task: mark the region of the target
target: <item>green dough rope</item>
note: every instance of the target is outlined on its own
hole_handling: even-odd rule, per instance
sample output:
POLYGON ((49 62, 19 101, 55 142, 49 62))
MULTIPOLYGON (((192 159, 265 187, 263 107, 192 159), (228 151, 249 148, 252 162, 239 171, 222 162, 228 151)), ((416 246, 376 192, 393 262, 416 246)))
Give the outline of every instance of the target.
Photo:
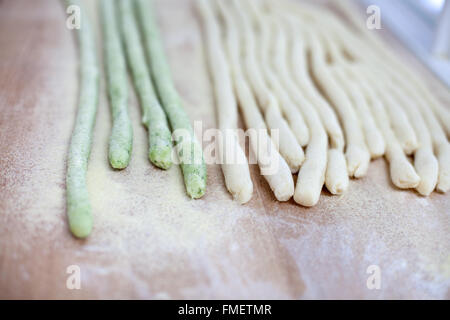
POLYGON ((110 0, 102 0, 101 5, 104 45, 105 66, 107 75, 109 95, 113 120, 113 125, 109 142, 109 160, 112 167, 116 169, 123 169, 127 167, 131 156, 133 140, 133 131, 127 105, 128 101, 128 81, 126 64, 118 27, 114 2, 110 0))
POLYGON ((133 9, 133 3, 129 0, 120 0, 120 13, 123 39, 125 44, 129 64, 140 101, 143 114, 143 124, 147 127, 149 134, 149 159, 155 165, 163 169, 169 169, 172 164, 172 138, 170 129, 163 109, 160 104, 152 83, 150 73, 147 66, 144 50, 141 41, 138 27, 133 9))
POLYGON ((193 198, 199 198, 203 196, 206 190, 207 171, 201 147, 194 134, 189 118, 182 106, 181 99, 178 94, 173 83, 169 66, 165 54, 162 42, 160 38, 157 22, 152 6, 148 0, 137 0, 135 2, 145 42, 146 49, 154 82, 172 128, 183 173, 186 189, 189 196, 193 198))
POLYGON ((78 37, 80 61, 80 86, 78 111, 69 149, 68 158, 66 183, 67 193, 67 211, 70 230, 76 237, 83 238, 87 237, 91 233, 93 221, 86 180, 87 167, 92 143, 92 138, 95 122, 98 102, 99 70, 96 55, 96 49, 94 39, 94 34, 89 23, 88 18, 79 1, 75 0, 67 0, 66 3, 70 5, 76 5, 80 7, 82 20, 81 28, 77 31, 78 37))

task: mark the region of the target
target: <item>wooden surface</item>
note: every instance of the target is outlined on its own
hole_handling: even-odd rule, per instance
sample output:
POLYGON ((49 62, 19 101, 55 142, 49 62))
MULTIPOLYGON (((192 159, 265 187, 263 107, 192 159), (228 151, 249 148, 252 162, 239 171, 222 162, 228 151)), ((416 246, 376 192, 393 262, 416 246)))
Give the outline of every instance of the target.
MULTIPOLYGON (((175 167, 165 172, 152 167, 146 157, 146 132, 140 121, 140 112, 134 96, 129 100, 135 135, 133 157, 129 168, 121 172, 111 171, 107 159, 107 143, 111 121, 103 83, 88 178, 96 227, 86 241, 75 240, 69 233, 65 213, 65 161, 76 108, 78 82, 77 73, 77 53, 73 33, 65 28, 66 15, 59 0, 2 0, 0 6, 0 298, 61 298, 65 299, 94 298, 201 298, 375 298, 450 298, 450 196, 434 193, 426 199, 414 192, 397 190, 390 184, 385 160, 381 159, 372 163, 367 178, 351 182, 347 195, 335 198, 324 191, 319 204, 311 209, 301 208, 293 202, 277 203, 255 166, 252 171, 255 189, 252 201, 243 207, 234 203, 225 189, 220 166, 208 166, 209 181, 207 194, 202 200, 193 201, 186 198, 179 168, 175 167), (78 265, 81 271, 81 290, 66 289, 67 266, 78 265), (366 285, 369 265, 378 265, 381 270, 381 290, 369 290, 366 285)), ((203 129, 215 126, 214 104, 204 58, 200 28, 189 0, 159 0, 156 5, 175 80, 191 119, 203 121, 203 129)), ((418 65, 417 67, 439 96, 448 98, 449 93, 418 65)))

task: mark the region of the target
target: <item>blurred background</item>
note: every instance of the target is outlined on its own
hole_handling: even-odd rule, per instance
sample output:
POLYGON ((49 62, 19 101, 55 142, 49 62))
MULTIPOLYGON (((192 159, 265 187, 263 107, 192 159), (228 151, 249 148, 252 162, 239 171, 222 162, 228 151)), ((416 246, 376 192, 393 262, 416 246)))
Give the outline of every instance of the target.
POLYGON ((394 33, 399 40, 405 45, 438 77, 450 88, 450 0, 359 0, 364 7, 375 5, 380 8, 382 28, 387 28, 394 33))

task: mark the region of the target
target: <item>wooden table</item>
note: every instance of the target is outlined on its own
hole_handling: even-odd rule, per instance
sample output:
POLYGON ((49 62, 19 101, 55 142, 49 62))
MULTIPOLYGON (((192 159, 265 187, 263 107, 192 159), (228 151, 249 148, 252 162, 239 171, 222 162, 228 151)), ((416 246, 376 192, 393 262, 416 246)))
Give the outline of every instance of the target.
MULTIPOLYGON (((140 122, 141 113, 133 95, 130 104, 135 136, 133 157, 129 168, 119 173, 109 168, 107 157, 107 144, 111 121, 103 82, 88 179, 96 224, 91 237, 83 242, 69 235, 65 212, 65 161, 75 113, 78 88, 77 53, 73 32, 66 29, 64 8, 58 0, 2 0, 0 7, 0 298, 60 298, 65 299, 96 298, 262 298, 266 299, 331 298, 450 298, 450 196, 434 193, 427 199, 412 191, 401 191, 391 186, 385 161, 381 159, 372 163, 367 177, 351 181, 349 191, 342 197, 335 197, 324 191, 318 206, 309 209, 298 206, 294 202, 278 203, 255 167, 251 168, 255 186, 254 197, 248 205, 241 206, 232 201, 225 188, 220 166, 208 165, 209 182, 207 194, 203 199, 194 201, 186 197, 179 168, 175 167, 166 172, 153 168, 148 161, 146 131, 140 122), (378 265, 381 271, 381 289, 369 290, 366 283, 369 276, 366 271, 370 265, 378 265), (69 266, 79 266, 81 274, 81 290, 66 288, 69 266)), ((189 0, 158 0, 157 6, 165 43, 176 83, 192 121, 203 121, 203 129, 215 127, 215 108, 205 60, 199 23, 189 0)), ((438 96, 448 99, 450 93, 389 38, 394 47, 428 80, 438 96)))

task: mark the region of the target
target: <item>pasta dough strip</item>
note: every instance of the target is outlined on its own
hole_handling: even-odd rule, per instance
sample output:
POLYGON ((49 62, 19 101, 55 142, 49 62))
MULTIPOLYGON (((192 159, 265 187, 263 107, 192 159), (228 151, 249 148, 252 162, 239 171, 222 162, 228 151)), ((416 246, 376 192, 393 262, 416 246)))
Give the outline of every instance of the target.
POLYGON ((333 64, 331 72, 337 82, 341 84, 341 88, 345 91, 349 97, 356 112, 359 117, 365 136, 366 143, 373 159, 383 156, 385 151, 385 142, 377 126, 369 108, 363 96, 356 86, 347 80, 347 76, 344 68, 348 63, 340 53, 335 42, 330 38, 328 33, 318 26, 325 46, 333 64))
POLYGON ((426 100, 406 81, 402 81, 403 79, 395 78, 396 74, 391 73, 391 71, 386 68, 386 73, 396 80, 396 82, 403 90, 405 94, 410 96, 412 100, 416 102, 421 113, 424 118, 431 135, 434 151, 438 160, 439 165, 438 182, 436 188, 437 191, 445 193, 450 189, 450 145, 447 139, 444 131, 434 113, 430 111, 426 100))
POLYGON ((152 0, 135 0, 134 2, 136 11, 139 17, 140 24, 151 73, 157 92, 165 111, 173 132, 172 132, 176 145, 176 149, 184 179, 187 194, 194 199, 200 198, 206 193, 207 179, 207 168, 204 160, 202 147, 195 135, 189 118, 182 105, 182 100, 177 91, 173 82, 169 64, 165 52, 158 25, 152 0))
POLYGON ((108 94, 112 118, 112 127, 109 140, 109 145, 108 156, 110 164, 114 169, 123 169, 127 167, 130 161, 133 143, 133 131, 131 121, 128 110, 128 75, 125 55, 122 44, 121 35, 114 2, 109 0, 102 0, 100 4, 101 10, 104 52, 105 68, 108 94))
MULTIPOLYGON (((334 38, 338 40, 343 48, 353 56, 357 56, 361 54, 365 61, 371 64, 376 63, 378 68, 382 69, 391 76, 395 80, 397 85, 400 85, 411 98, 416 101, 430 131, 432 137, 434 148, 438 158, 439 166, 439 176, 437 190, 443 192, 447 191, 450 187, 450 146, 447 141, 444 132, 434 114, 428 110, 428 102, 423 96, 430 98, 429 92, 415 75, 400 63, 385 47, 380 41, 363 27, 359 29, 364 31, 365 40, 369 39, 374 44, 372 48, 362 45, 363 39, 359 38, 353 34, 333 15, 324 11, 314 10, 314 13, 322 18, 320 23, 328 25, 328 29, 334 31, 334 38), (379 49, 379 47, 381 51, 385 51, 383 60, 379 58, 372 52, 379 49), (397 65, 391 61, 392 59, 396 60, 397 65), (417 83, 411 84, 411 80, 417 83), (403 71, 403 77, 400 76, 403 71)), ((350 19, 354 19, 353 15, 346 13, 350 19)), ((334 4, 339 6, 343 3, 341 1, 334 4)), ((294 6, 290 6, 289 8, 294 10, 294 6)))
POLYGON ((301 37, 297 37, 297 31, 299 28, 295 22, 291 17, 287 17, 290 29, 291 47, 291 65, 293 77, 297 85, 308 100, 314 105, 322 120, 324 126, 330 138, 330 144, 332 147, 342 151, 345 146, 344 135, 336 115, 332 108, 319 92, 313 82, 309 73, 307 63, 307 51, 301 37))
POLYGON ((362 75, 362 70, 357 70, 352 74, 357 77, 357 82, 356 82, 364 93, 372 110, 379 127, 384 136, 386 144, 386 151, 385 156, 390 165, 390 172, 391 180, 395 186, 402 189, 413 188, 418 186, 420 182, 420 178, 407 158, 395 134, 391 128, 391 122, 381 101, 377 98, 380 93, 380 88, 373 89, 366 81, 367 81, 362 75))
POLYGON ((304 116, 302 114, 297 108, 283 86, 281 85, 276 76, 270 67, 270 58, 273 53, 273 47, 270 41, 271 30, 270 25, 270 21, 264 21, 255 2, 251 0, 245 0, 246 6, 252 17, 248 17, 249 21, 253 18, 256 29, 259 30, 259 34, 255 37, 257 40, 255 44, 259 54, 256 55, 258 64, 261 71, 262 77, 265 82, 279 102, 279 105, 284 117, 288 122, 292 131, 295 135, 300 145, 305 146, 308 144, 310 137, 309 129, 304 120, 304 116))
POLYGON ((444 130, 441 126, 435 115, 428 107, 427 100, 415 90, 414 86, 411 86, 408 82, 401 78, 399 78, 397 74, 392 72, 389 68, 385 68, 385 72, 390 75, 403 90, 406 95, 411 97, 417 104, 421 113, 425 120, 431 135, 434 149, 439 165, 438 181, 436 190, 444 193, 450 190, 450 145, 446 137, 444 130))
POLYGON ((413 91, 418 91, 418 95, 422 96, 428 106, 431 106, 434 114, 439 120, 448 137, 450 137, 450 110, 442 105, 439 100, 432 95, 430 91, 419 77, 408 69, 391 51, 387 49, 386 45, 366 28, 362 25, 358 23, 361 21, 357 19, 354 13, 357 10, 347 1, 337 1, 336 4, 346 15, 354 26, 361 32, 365 39, 369 41, 377 52, 383 56, 382 62, 391 64, 396 72, 402 74, 404 78, 409 80, 410 84, 414 87, 413 91))
POLYGON ((153 85, 149 69, 146 62, 146 58, 139 31, 136 17, 134 11, 133 3, 129 0, 120 0, 118 3, 118 11, 120 18, 123 42, 130 71, 136 90, 139 100, 142 112, 142 122, 148 130, 148 139, 149 147, 148 156, 150 161, 156 166, 165 170, 169 169, 172 165, 172 135, 167 120, 166 115, 159 101, 157 94, 153 85))
MULTIPOLYGON (((387 111, 390 117, 395 120, 393 123, 393 129, 401 144, 404 151, 410 155, 418 148, 418 142, 413 128, 404 110, 394 102, 390 95, 385 95, 383 98, 383 102, 388 105, 387 111)), ((369 149, 373 157, 381 156, 384 152, 382 152, 383 146, 383 142, 376 127, 372 121, 371 123, 370 111, 366 110, 365 106, 358 91, 352 90, 352 88, 347 88, 348 93, 355 103, 353 104, 361 119, 364 131, 365 131, 369 149)), ((336 41, 332 40, 328 32, 322 31, 327 29, 321 25, 317 25, 320 31, 326 47, 333 60, 338 64, 348 64, 350 61, 344 58, 341 51, 337 47, 336 41)), ((343 71, 337 71, 337 75, 344 87, 346 86, 345 75, 338 75, 343 71)), ((348 51, 354 51, 350 47, 348 51)), ((352 63, 357 63, 353 61, 352 63)))
MULTIPOLYGON (((450 188, 450 145, 447 140, 445 133, 434 113, 429 111, 427 101, 422 95, 417 92, 417 88, 404 78, 400 77, 398 73, 393 71, 393 68, 388 66, 373 55, 369 48, 363 45, 360 39, 353 37, 351 33, 340 25, 334 25, 334 29, 341 31, 335 34, 337 38, 343 46, 350 42, 352 46, 347 46, 346 50, 356 57, 359 53, 363 53, 362 57, 366 57, 369 62, 376 63, 378 67, 391 76, 400 87, 416 102, 421 112, 430 131, 434 148, 439 164, 439 170, 438 183, 436 189, 441 192, 447 192, 450 188)), ((332 19, 327 20, 332 22, 332 19)))
MULTIPOLYGON (((313 206, 317 204, 323 187, 327 165, 327 154, 328 144, 327 135, 319 116, 314 108, 303 96, 297 89, 289 73, 287 49, 287 44, 286 33, 281 26, 279 20, 274 21, 276 33, 274 37, 276 41, 272 44, 275 49, 273 55, 272 66, 275 70, 281 85, 287 90, 304 116, 311 133, 311 137, 310 142, 306 150, 306 159, 299 172, 294 196, 294 200, 298 203, 304 206, 313 206)), ((347 186, 343 185, 336 185, 334 191, 341 192, 347 186)), ((344 166, 344 176, 348 179, 344 166)), ((269 25, 268 21, 264 24, 269 25)))
MULTIPOLYGON (((385 105, 388 112, 389 116, 392 120, 391 124, 396 135, 403 149, 406 154, 411 155, 416 151, 419 146, 418 140, 415 132, 412 126, 406 113, 390 94, 387 92, 381 96, 383 102, 385 105)), ((376 72, 373 68, 367 72, 367 74, 374 85, 382 85, 379 80, 380 79, 373 76, 376 72)))
POLYGON ((247 128, 257 129, 259 133, 258 139, 250 139, 252 149, 257 158, 262 174, 268 183, 276 198, 280 201, 287 201, 294 195, 294 182, 288 165, 278 152, 273 142, 267 132, 267 128, 252 91, 241 69, 241 63, 240 59, 241 51, 241 46, 236 25, 236 18, 232 12, 231 8, 227 7, 222 0, 217 0, 221 15, 223 17, 227 32, 225 42, 233 78, 235 91, 239 101, 239 106, 242 112, 247 128), (278 167, 275 173, 270 170, 264 170, 266 166, 274 165, 275 163, 278 167))
POLYGON ((331 148, 328 152, 327 169, 326 168, 325 182, 327 189, 333 194, 341 194, 348 189, 349 180, 344 152, 345 143, 341 127, 333 110, 326 100, 323 98, 314 85, 309 74, 307 64, 307 52, 303 41, 298 37, 296 32, 299 28, 292 17, 283 15, 282 19, 286 21, 289 29, 289 36, 291 45, 288 68, 292 68, 293 72, 291 74, 296 86, 301 90, 289 89, 294 99, 297 95, 302 94, 315 108, 321 119, 323 125, 326 130, 329 137, 331 148))
POLYGON ((397 99, 406 111, 409 117, 418 138, 419 147, 414 154, 414 167, 421 180, 416 189, 421 195, 426 196, 430 195, 436 187, 438 178, 439 166, 438 161, 433 152, 432 139, 429 130, 421 113, 416 104, 412 99, 405 95, 395 86, 391 85, 385 84, 390 87, 397 99))
POLYGON ((278 102, 265 83, 256 62, 256 50, 252 30, 248 20, 239 1, 230 0, 237 15, 235 22, 240 26, 241 32, 241 40, 245 45, 243 49, 244 57, 244 68, 246 75, 259 103, 258 105, 262 109, 268 128, 274 130, 279 130, 279 141, 274 141, 279 149, 281 154, 288 164, 292 172, 296 174, 304 160, 304 154, 302 148, 298 143, 295 136, 292 132, 287 123, 281 114, 278 102))
POLYGON ((309 34, 308 38, 312 54, 312 70, 317 80, 320 84, 322 88, 333 103, 344 127, 347 142, 346 155, 348 172, 351 177, 359 178, 366 174, 370 160, 370 154, 365 144, 364 137, 359 120, 346 94, 341 90, 336 82, 332 77, 326 63, 325 53, 323 48, 317 35, 309 34))
POLYGON ((385 143, 382 135, 377 126, 364 97, 358 88, 356 84, 348 81, 346 73, 342 66, 335 66, 332 71, 335 76, 336 80, 342 84, 342 86, 347 92, 352 101, 356 111, 362 124, 362 127, 365 135, 366 143, 373 159, 383 156, 385 152, 385 143))
POLYGON ((415 90, 407 85, 406 82, 399 82, 399 84, 404 90, 417 104, 430 132, 434 149, 439 165, 438 182, 436 188, 437 191, 444 193, 450 190, 450 145, 447 139, 444 131, 434 113, 429 111, 427 101, 415 90))
POLYGON ((75 237, 81 238, 85 238, 91 233, 93 225, 92 209, 89 196, 86 179, 89 158, 90 154, 97 111, 99 90, 99 68, 98 64, 94 33, 84 6, 84 3, 77 0, 68 0, 64 2, 68 5, 76 5, 81 8, 83 17, 83 27, 77 31, 78 46, 80 63, 79 72, 80 76, 79 87, 78 109, 69 147, 67 162, 66 189, 67 209, 67 213, 70 230, 75 237))
POLYGON ((213 10, 210 3, 205 0, 197 0, 197 7, 203 19, 203 28, 206 38, 207 53, 211 77, 213 78, 213 83, 216 99, 219 128, 222 134, 223 143, 220 143, 218 152, 222 165, 221 165, 227 188, 236 200, 242 204, 248 202, 251 198, 253 191, 253 185, 245 155, 241 147, 235 134, 227 134, 231 130, 236 131, 238 118, 236 97, 234 95, 232 82, 227 61, 222 47, 220 30, 215 18, 213 10))
MULTIPOLYGON (((436 187, 438 176, 438 162, 433 153, 432 141, 430 133, 423 117, 415 102, 401 91, 393 82, 390 78, 383 74, 379 73, 378 78, 384 85, 384 91, 392 93, 393 102, 403 108, 408 116, 413 126, 419 141, 419 146, 414 154, 414 165, 417 172, 421 179, 419 185, 415 188, 421 195, 428 196, 436 187)), ((374 72, 371 70, 367 72, 374 72)))

